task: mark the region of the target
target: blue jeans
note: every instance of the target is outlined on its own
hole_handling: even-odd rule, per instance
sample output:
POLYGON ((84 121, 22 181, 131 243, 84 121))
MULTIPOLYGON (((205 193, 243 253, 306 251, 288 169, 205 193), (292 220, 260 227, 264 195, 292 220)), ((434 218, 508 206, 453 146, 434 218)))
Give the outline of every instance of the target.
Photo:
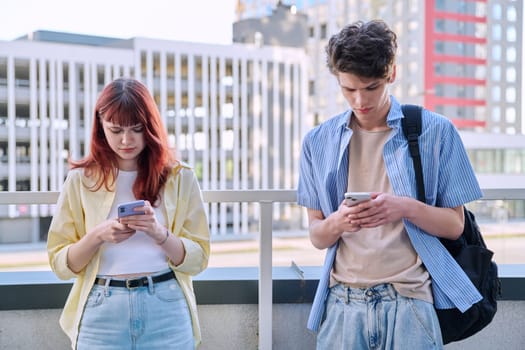
POLYGON ((77 350, 96 350, 131 349, 136 350, 145 349, 149 350, 160 349, 164 350, 173 349, 193 350, 195 348, 193 334, 191 317, 185 297, 176 279, 169 280, 133 289, 117 287, 94 285, 89 295, 81 321, 77 345, 77 350))
POLYGON ((326 305, 326 317, 321 326, 317 339, 317 349, 326 350, 340 349, 349 350, 371 349, 392 350, 432 350, 443 349, 441 333, 438 319, 432 304, 421 300, 400 296, 390 284, 383 284, 364 289, 348 288, 339 284, 331 288, 326 305))

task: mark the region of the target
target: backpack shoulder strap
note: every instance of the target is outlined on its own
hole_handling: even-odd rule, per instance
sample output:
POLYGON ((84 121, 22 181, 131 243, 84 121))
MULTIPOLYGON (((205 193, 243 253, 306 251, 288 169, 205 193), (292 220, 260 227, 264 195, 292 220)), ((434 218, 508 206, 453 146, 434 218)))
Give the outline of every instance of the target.
POLYGON ((415 172, 417 188, 418 200, 425 202, 425 192, 422 167, 418 139, 422 129, 422 120, 421 116, 423 107, 416 105, 405 104, 401 106, 404 117, 402 120, 402 126, 404 134, 408 141, 409 150, 412 158, 415 172))

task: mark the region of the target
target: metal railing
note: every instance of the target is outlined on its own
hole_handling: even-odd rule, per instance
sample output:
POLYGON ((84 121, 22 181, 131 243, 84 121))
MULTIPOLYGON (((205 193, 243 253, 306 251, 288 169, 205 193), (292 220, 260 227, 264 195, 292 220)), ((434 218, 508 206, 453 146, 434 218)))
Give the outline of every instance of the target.
MULTIPOLYGON (((203 191, 203 198, 205 202, 214 203, 259 203, 259 237, 259 271, 258 282, 259 342, 259 349, 263 350, 272 349, 272 313, 273 295, 272 256, 272 212, 274 203, 296 203, 296 190, 214 190, 212 191, 203 191)), ((0 205, 19 204, 55 204, 58 197, 59 192, 0 192, 0 205)), ((504 188, 483 189, 484 195, 483 200, 516 200, 525 199, 525 188, 504 189, 504 188)))
MULTIPOLYGON (((218 190, 216 191, 203 191, 203 198, 205 202, 214 203, 259 203, 260 207, 259 236, 259 252, 258 301, 259 323, 259 349, 264 350, 272 348, 272 315, 273 293, 272 262, 272 221, 273 203, 296 202, 296 192, 292 190, 218 190)), ((19 204, 54 204, 57 200, 59 192, 40 192, 23 191, 19 192, 0 192, 0 205, 19 204)))

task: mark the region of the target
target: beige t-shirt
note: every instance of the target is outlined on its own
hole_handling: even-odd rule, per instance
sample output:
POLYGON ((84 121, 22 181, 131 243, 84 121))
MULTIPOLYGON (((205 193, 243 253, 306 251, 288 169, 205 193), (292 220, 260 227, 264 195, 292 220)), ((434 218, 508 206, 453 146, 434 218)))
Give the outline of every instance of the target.
MULTIPOLYGON (((354 233, 346 232, 341 237, 333 269, 331 275, 331 286, 339 282, 354 288, 370 287, 382 283, 392 283, 397 292, 404 296, 433 302, 430 277, 410 241, 401 219, 400 221, 373 228, 364 228, 354 233)), ((349 148, 349 164, 348 191, 363 192, 381 192, 392 193, 390 182, 386 173, 383 157, 383 147, 390 133, 390 130, 375 132, 371 132, 360 129, 356 126, 351 126, 354 131, 349 148)))

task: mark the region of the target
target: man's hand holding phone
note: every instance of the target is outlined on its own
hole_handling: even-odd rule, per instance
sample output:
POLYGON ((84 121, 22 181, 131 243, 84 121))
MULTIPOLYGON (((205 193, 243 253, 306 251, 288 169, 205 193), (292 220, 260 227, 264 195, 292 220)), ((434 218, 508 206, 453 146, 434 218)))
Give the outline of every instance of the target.
POLYGON ((342 224, 345 226, 341 229, 345 232, 355 232, 361 229, 360 223, 353 221, 357 218, 356 216, 361 210, 354 207, 361 203, 368 201, 372 199, 371 193, 367 192, 346 192, 344 198, 345 198, 343 202, 340 207, 339 211, 343 216, 343 220, 342 224))
POLYGON ((363 202, 371 199, 371 193, 369 192, 348 192, 346 193, 345 194, 345 204, 348 206, 353 206, 363 202))

